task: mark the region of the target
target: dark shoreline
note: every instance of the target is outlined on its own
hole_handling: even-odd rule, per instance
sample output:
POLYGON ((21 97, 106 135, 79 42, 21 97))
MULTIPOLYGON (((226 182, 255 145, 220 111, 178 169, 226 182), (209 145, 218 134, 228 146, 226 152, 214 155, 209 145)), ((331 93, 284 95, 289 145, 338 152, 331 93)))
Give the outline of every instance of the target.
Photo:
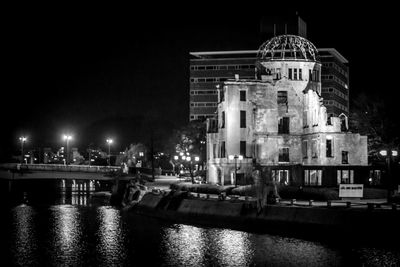
POLYGON ((399 240, 400 210, 375 210, 371 211, 366 209, 327 207, 300 207, 276 205, 269 205, 258 215, 253 203, 238 200, 232 201, 224 201, 194 198, 186 198, 178 195, 174 196, 157 195, 152 193, 147 193, 139 203, 123 210, 131 214, 153 217, 172 222, 211 227, 224 228, 249 232, 283 235, 289 237, 313 240, 322 238, 331 243, 359 243, 365 245, 400 246, 400 244, 392 243, 399 240))

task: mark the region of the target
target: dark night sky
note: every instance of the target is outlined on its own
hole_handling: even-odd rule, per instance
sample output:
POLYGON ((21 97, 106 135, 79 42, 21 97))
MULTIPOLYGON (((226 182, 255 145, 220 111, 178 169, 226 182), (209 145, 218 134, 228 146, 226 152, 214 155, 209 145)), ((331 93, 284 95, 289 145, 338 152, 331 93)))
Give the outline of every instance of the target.
MULTIPOLYGON (((4 25, 3 39, 4 77, 2 85, 1 110, 3 122, 0 152, 3 157, 18 148, 18 136, 23 133, 30 137, 32 146, 61 145, 61 133, 68 131, 74 134, 76 144, 83 147, 92 141, 100 146, 107 136, 113 136, 117 142, 116 146, 122 149, 129 143, 148 136, 147 132, 140 131, 139 126, 153 121, 161 129, 169 129, 185 124, 188 118, 189 82, 189 51, 204 51, 238 49, 257 49, 261 44, 259 36, 259 21, 262 16, 279 14, 283 9, 266 3, 262 6, 230 4, 224 7, 203 3, 190 6, 160 6, 156 11, 151 7, 128 7, 92 9, 55 7, 50 11, 36 6, 31 10, 10 10, 10 18, 4 25)), ((346 6, 336 1, 333 7, 323 4, 317 9, 309 7, 292 8, 288 13, 297 10, 308 26, 308 37, 318 47, 334 47, 350 61, 350 86, 353 94, 363 91, 373 92, 387 101, 389 110, 398 100, 391 95, 399 87, 392 82, 397 75, 390 67, 391 62, 398 59, 395 37, 394 9, 383 5, 376 7, 371 4, 356 8, 346 6)))

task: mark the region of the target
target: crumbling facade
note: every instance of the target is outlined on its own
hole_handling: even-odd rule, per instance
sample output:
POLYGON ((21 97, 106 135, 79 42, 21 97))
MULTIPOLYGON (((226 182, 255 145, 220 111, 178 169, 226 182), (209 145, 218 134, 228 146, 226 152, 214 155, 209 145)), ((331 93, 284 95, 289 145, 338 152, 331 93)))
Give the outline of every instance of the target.
POLYGON ((284 184, 311 186, 333 186, 339 183, 355 183, 362 177, 358 175, 358 170, 367 164, 367 137, 348 132, 347 117, 343 114, 338 117, 328 116, 321 95, 321 66, 317 50, 313 44, 304 38, 292 35, 283 35, 272 38, 260 47, 256 67, 256 79, 234 79, 226 81, 219 91, 218 108, 218 120, 208 119, 207 134, 208 182, 222 184, 246 184, 251 182, 251 172, 254 165, 268 167, 274 180, 284 184), (234 155, 240 155, 244 158, 236 163, 239 168, 235 168, 234 155))

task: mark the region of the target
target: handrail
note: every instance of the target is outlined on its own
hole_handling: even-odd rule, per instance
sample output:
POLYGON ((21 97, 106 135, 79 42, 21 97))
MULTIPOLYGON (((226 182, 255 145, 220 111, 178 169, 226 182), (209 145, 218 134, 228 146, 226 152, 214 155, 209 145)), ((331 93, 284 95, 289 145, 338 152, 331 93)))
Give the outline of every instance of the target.
POLYGON ((30 164, 8 163, 5 164, 0 164, 0 168, 4 169, 17 170, 23 170, 27 171, 31 170, 44 171, 57 171, 80 172, 87 172, 98 173, 98 172, 105 173, 118 171, 122 168, 118 166, 104 166, 82 165, 74 165, 52 164, 30 164))

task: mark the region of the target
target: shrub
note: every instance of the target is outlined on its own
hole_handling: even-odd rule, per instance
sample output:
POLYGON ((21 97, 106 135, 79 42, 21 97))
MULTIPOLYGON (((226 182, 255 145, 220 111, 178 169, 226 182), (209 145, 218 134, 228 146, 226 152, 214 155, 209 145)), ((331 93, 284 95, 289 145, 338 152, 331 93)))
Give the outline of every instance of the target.
POLYGON ((371 188, 364 188, 363 197, 365 199, 372 199, 387 198, 387 189, 371 188))
POLYGON ((170 189, 177 190, 193 192, 197 193, 212 194, 219 194, 223 192, 228 192, 235 186, 222 186, 211 184, 200 184, 182 183, 178 183, 176 184, 172 184, 170 185, 170 189))
POLYGON ((235 188, 232 188, 229 193, 227 191, 227 195, 232 194, 233 195, 247 196, 251 196, 255 197, 256 195, 256 189, 255 185, 246 185, 244 186, 239 186, 235 188))
POLYGON ((300 187, 286 186, 278 188, 281 199, 292 199, 292 198, 296 199, 311 200, 309 199, 316 200, 334 200, 339 199, 338 190, 339 189, 333 188, 335 189, 329 188, 323 188, 305 187, 300 187))

